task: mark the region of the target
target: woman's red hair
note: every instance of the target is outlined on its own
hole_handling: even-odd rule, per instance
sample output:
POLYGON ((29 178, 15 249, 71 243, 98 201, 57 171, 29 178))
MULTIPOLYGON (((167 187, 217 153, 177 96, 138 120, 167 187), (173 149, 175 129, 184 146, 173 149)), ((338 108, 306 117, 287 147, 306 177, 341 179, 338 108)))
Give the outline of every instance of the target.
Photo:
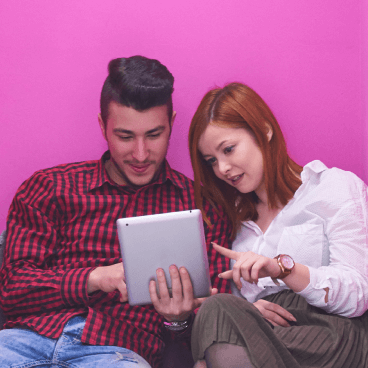
POLYGON ((231 83, 222 88, 213 89, 204 96, 192 120, 189 132, 189 146, 194 175, 194 182, 196 204, 203 214, 205 221, 210 223, 203 210, 203 196, 215 206, 221 206, 229 216, 233 226, 232 238, 234 238, 240 226, 242 221, 251 220, 256 221, 258 217, 256 206, 258 198, 254 192, 248 193, 242 193, 216 176, 211 168, 204 160, 198 148, 199 139, 210 123, 224 127, 239 128, 245 128, 254 136, 263 156, 264 178, 269 208, 277 208, 279 204, 286 205, 301 184, 299 176, 303 168, 295 163, 288 155, 284 138, 279 125, 270 109, 258 94, 249 87, 239 83, 231 83), (267 134, 271 128, 273 137, 269 140, 267 134))

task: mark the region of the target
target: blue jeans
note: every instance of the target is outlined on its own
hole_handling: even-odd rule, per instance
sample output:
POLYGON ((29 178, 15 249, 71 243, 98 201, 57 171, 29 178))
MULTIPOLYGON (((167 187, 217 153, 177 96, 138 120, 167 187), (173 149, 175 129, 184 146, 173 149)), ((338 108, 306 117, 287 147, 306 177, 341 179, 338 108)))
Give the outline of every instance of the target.
POLYGON ((88 368, 98 367, 109 368, 150 368, 150 366, 141 356, 130 350, 121 347, 109 346, 86 345, 81 342, 81 337, 85 322, 85 318, 78 316, 69 320, 65 326, 62 335, 57 339, 52 339, 42 336, 37 333, 27 329, 12 328, 0 331, 0 364, 1 368, 9 367, 14 368, 88 368))

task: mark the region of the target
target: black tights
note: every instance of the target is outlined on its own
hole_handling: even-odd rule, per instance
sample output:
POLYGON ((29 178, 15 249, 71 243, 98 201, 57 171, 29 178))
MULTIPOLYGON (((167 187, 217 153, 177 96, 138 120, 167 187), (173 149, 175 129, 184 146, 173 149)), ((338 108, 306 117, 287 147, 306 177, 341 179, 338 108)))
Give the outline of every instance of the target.
POLYGON ((247 353, 244 347, 232 344, 226 343, 215 343, 208 347, 205 351, 205 360, 208 368, 254 368, 250 361, 247 353))

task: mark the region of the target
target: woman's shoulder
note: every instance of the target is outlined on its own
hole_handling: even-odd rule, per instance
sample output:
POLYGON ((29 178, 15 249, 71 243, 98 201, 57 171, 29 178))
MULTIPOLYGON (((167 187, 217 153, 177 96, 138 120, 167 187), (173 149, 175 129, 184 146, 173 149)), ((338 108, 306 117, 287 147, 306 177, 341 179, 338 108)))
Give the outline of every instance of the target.
POLYGON ((304 166, 301 176, 303 184, 308 184, 309 190, 313 191, 315 195, 322 196, 326 198, 336 198, 340 203, 352 199, 356 199, 367 196, 367 186, 357 175, 349 171, 346 171, 335 167, 329 168, 320 161, 319 160, 315 160, 304 166))

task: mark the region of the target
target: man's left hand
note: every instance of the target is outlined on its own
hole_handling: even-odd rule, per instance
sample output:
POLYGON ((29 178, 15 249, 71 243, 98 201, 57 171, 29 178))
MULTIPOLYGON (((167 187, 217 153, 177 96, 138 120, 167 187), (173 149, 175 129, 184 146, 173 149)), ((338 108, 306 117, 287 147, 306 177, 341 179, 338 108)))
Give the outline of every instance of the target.
MULTIPOLYGON (((164 271, 161 269, 157 269, 156 273, 157 277, 159 296, 157 295, 156 284, 155 280, 150 280, 149 289, 151 300, 156 311, 164 317, 168 322, 177 321, 184 321, 188 319, 193 310, 194 310, 200 306, 206 298, 194 298, 192 284, 187 270, 182 266, 179 271, 176 266, 173 265, 169 267, 169 271, 172 285, 172 297, 170 297, 165 277, 164 271)), ((215 295, 219 291, 216 289, 211 289, 211 295, 215 295)))

